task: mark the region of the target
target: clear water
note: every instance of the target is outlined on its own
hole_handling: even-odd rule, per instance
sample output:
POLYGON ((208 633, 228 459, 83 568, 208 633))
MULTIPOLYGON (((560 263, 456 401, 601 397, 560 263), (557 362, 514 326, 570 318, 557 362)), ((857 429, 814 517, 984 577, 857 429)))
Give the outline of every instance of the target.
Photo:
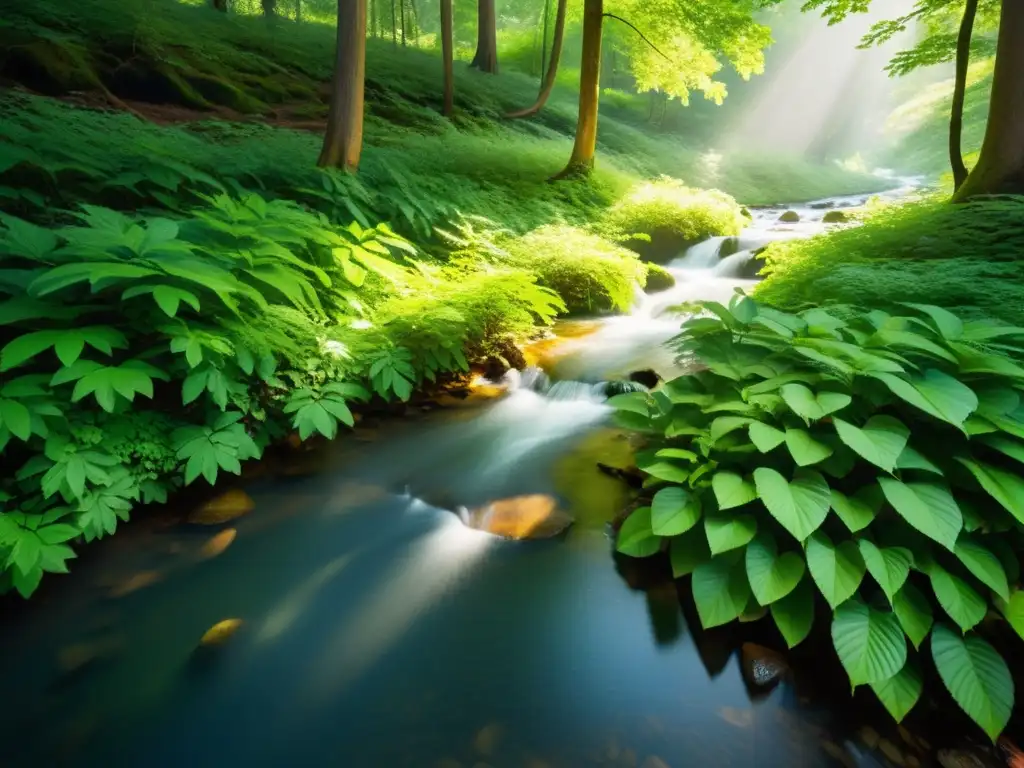
MULTIPOLYGON (((704 632, 666 573, 629 559, 614 559, 601 515, 585 516, 562 539, 515 543, 464 527, 452 510, 518 494, 553 493, 564 499, 609 498, 622 491, 586 459, 567 474, 557 469, 595 435, 607 433, 608 410, 590 386, 569 384, 665 364, 661 343, 677 331, 679 319, 666 308, 695 298, 726 298, 740 283, 709 265, 674 267, 681 282, 668 296, 650 298, 631 316, 604 321, 550 366, 556 396, 542 395, 523 382, 502 400, 480 409, 451 411, 357 433, 322 459, 327 471, 304 477, 267 477, 246 484, 256 510, 234 522, 238 537, 223 554, 205 561, 195 555, 216 529, 140 523, 86 551, 74 574, 27 605, 8 606, 0 641, 4 695, 0 700, 0 765, 10 766, 339 766, 347 768, 410 766, 553 768, 557 766, 825 766, 853 731, 844 696, 819 695, 817 674, 799 675, 766 694, 748 688, 741 673, 736 629, 704 632), (210 654, 195 653, 198 640, 210 626, 229 617, 245 622, 228 644, 210 654), (116 598, 110 590, 142 572, 151 574, 149 585, 116 598), (96 659, 74 664, 75 654, 96 659)), ((874 758, 850 748, 851 760, 874 766, 874 758)))

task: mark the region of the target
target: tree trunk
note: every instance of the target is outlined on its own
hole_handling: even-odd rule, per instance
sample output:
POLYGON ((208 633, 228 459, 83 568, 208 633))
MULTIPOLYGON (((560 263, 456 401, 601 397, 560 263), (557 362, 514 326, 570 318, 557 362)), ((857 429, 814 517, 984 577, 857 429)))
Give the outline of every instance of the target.
POLYGON ((337 47, 332 97, 326 134, 318 163, 321 167, 334 167, 353 172, 358 169, 362 146, 364 105, 366 31, 366 0, 338 0, 337 47))
POLYGON ((554 35, 552 46, 550 63, 546 72, 537 101, 530 107, 506 115, 507 118, 521 118, 531 116, 539 112, 543 107, 550 96, 555 84, 563 46, 567 11, 567 0, 559 0, 557 9, 554 35))
POLYGON ((564 178, 588 174, 593 167, 596 150, 599 99, 603 18, 603 0, 585 0, 584 9, 582 54, 578 121, 573 151, 567 167, 555 178, 564 178))
POLYGON ((405 0, 400 0, 399 11, 400 9, 400 23, 401 43, 402 47, 406 47, 406 38, 407 34, 406 29, 406 17, 405 0))
POLYGON ((226 13, 228 9, 228 4, 227 0, 212 0, 212 7, 219 12, 226 13))
POLYGON ((369 0, 370 35, 373 39, 378 36, 378 20, 377 13, 378 15, 377 0, 369 0))
POLYGON ((540 70, 542 83, 541 86, 541 91, 543 91, 544 76, 547 70, 547 46, 549 27, 550 5, 550 0, 545 0, 543 11, 542 32, 541 59, 541 68, 540 70))
POLYGON ((297 23, 301 23, 302 19, 302 0, 296 0, 295 11, 295 19, 297 23))
POLYGON ((268 19, 272 19, 276 17, 276 0, 261 0, 261 4, 264 16, 268 19))
POLYGON ((454 111, 453 26, 453 13, 452 0, 440 0, 440 12, 444 78, 444 96, 443 113, 446 117, 450 117, 454 111))
POLYGON ((496 24, 497 22, 495 0, 478 0, 478 37, 476 53, 470 65, 486 73, 497 74, 499 70, 498 65, 496 24))
POLYGON ((421 34, 421 30, 418 11, 418 5, 417 0, 411 0, 411 8, 413 31, 413 38, 417 47, 419 47, 419 39, 421 34))
POLYGON ((393 44, 397 46, 397 25, 395 0, 391 0, 391 27, 393 44))
POLYGON ((972 34, 979 0, 967 0, 960 28, 957 42, 955 84, 951 112, 949 136, 949 146, 950 160, 954 183, 954 194, 967 179, 968 173, 962 154, 962 138, 963 116, 972 34))
POLYGON ((1003 0, 988 120, 984 140, 978 161, 966 180, 954 196, 954 201, 962 201, 977 195, 1024 192, 1024 2, 1020 0, 1003 0))

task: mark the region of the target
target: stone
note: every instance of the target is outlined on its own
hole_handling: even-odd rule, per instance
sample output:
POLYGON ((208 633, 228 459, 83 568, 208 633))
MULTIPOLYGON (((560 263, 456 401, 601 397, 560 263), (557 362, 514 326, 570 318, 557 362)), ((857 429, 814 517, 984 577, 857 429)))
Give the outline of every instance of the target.
POLYGON ((869 749, 875 749, 879 745, 880 738, 876 730, 868 726, 863 726, 858 732, 858 737, 863 744, 869 749))
POLYGON ((823 201, 821 202, 813 203, 808 206, 809 208, 817 210, 830 209, 835 207, 836 203, 833 201, 823 201))
POLYGON ((209 500, 200 506, 189 515, 187 519, 190 523, 206 525, 215 525, 230 521, 249 513, 254 509, 255 504, 251 497, 240 489, 232 489, 209 500))
POLYGON ((559 508, 557 500, 552 496, 544 494, 533 494, 498 500, 469 511, 467 523, 470 527, 510 539, 543 539, 555 537, 566 530, 575 521, 570 515, 559 508))
POLYGON ((661 379, 658 373, 652 369, 645 369, 632 372, 628 375, 628 380, 634 382, 639 383, 645 386, 649 389, 653 389, 657 386, 661 379))
POLYGON ((233 618, 220 621, 205 632, 200 641, 200 646, 211 647, 220 646, 227 642, 241 627, 243 623, 241 619, 233 618))
POLYGON ((801 221, 800 215, 795 211, 787 210, 779 217, 778 221, 784 223, 796 223, 801 221))
POLYGON ((902 751, 890 740, 884 738, 879 741, 878 749, 887 759, 895 765, 901 767, 906 764, 902 751))
POLYGON ((652 294, 667 290, 676 285, 676 279, 674 275, 662 266, 654 264, 649 264, 644 290, 648 294, 652 294))
POLYGON ((741 666, 744 677, 752 687, 762 688, 774 685, 789 674, 790 668, 784 656, 774 650, 752 643, 744 643, 741 649, 741 666))
POLYGON ((821 221, 826 224, 843 223, 849 223, 853 218, 847 213, 841 210, 831 210, 826 212, 821 221))
POLYGON ((210 559, 224 552, 231 544, 237 536, 237 530, 233 528, 228 528, 215 535, 205 543, 200 551, 199 556, 202 559, 210 559))
POLYGON ((724 720, 732 725, 741 728, 749 728, 753 722, 753 712, 750 708, 744 709, 740 709, 732 707, 722 707, 718 709, 717 714, 724 720))

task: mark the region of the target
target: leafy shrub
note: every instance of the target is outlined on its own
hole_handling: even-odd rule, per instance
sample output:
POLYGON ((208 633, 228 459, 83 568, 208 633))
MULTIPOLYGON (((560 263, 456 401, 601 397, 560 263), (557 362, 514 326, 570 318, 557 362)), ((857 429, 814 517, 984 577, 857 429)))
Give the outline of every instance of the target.
POLYGON ((663 176, 659 180, 644 183, 638 186, 609 210, 605 224, 628 235, 642 235, 647 239, 631 241, 630 246, 647 259, 656 262, 664 262, 676 257, 685 247, 714 236, 737 235, 745 224, 738 205, 732 197, 717 190, 700 190, 687 187, 679 180, 663 176))
POLYGON ((1021 401, 1024 370, 1012 359, 1024 353, 1024 329, 981 321, 965 322, 938 306, 905 305, 902 314, 814 309, 786 314, 737 295, 728 307, 705 302, 711 315, 688 320, 673 345, 697 370, 652 394, 633 393, 611 399, 624 423, 649 433, 652 441, 636 458, 654 492, 650 505, 634 511, 619 531, 617 549, 630 556, 651 556, 667 546, 675 577, 688 576, 702 625, 712 628, 767 609, 787 644, 794 647, 808 636, 822 597, 829 609, 834 647, 854 686, 868 684, 895 719, 902 720, 922 695, 922 668, 929 657, 955 700, 994 740, 1006 725, 1013 705, 1013 683, 1005 661, 978 631, 990 608, 1002 613, 1016 632, 1024 636, 1024 592, 1019 589, 1024 523, 1024 406, 1021 401))
POLYGON ((646 281, 644 289, 646 293, 654 293, 666 290, 675 286, 676 280, 672 273, 663 267, 653 263, 647 264, 647 272, 646 281))
POLYGON ((766 249, 767 277, 754 292, 758 300, 788 310, 830 303, 891 307, 902 301, 923 301, 957 310, 966 316, 989 316, 1024 325, 1024 264, 1018 256, 1024 249, 1024 197, 1006 197, 957 205, 935 200, 876 207, 861 226, 839 230, 805 240, 773 243, 766 249))

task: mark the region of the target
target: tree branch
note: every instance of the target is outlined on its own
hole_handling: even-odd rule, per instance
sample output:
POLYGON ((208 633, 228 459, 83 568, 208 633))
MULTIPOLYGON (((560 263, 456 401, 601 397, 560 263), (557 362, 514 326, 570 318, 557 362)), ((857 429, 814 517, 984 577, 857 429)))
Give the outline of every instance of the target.
POLYGON ((616 20, 624 24, 629 27, 639 35, 641 39, 655 51, 669 62, 673 60, 665 54, 659 49, 634 25, 630 22, 616 15, 607 12, 603 14, 604 17, 616 20))

